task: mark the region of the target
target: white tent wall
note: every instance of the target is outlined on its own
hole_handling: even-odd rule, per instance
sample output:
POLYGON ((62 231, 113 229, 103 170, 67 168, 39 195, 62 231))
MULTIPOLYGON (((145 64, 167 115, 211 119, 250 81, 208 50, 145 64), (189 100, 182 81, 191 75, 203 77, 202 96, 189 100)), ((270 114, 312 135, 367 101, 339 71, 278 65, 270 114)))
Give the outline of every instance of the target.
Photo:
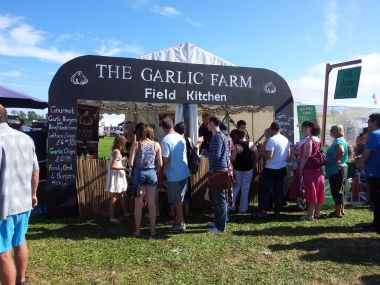
MULTIPOLYGON (((139 59, 152 60, 166 61, 184 63, 214 65, 233 66, 233 64, 206 51, 192 44, 188 43, 184 43, 174 47, 151 53, 138 57, 139 59)), ((189 122, 190 126, 188 126, 189 136, 195 142, 198 138, 198 129, 199 125, 198 120, 198 106, 195 104, 189 104, 189 122)), ((176 122, 183 121, 183 108, 182 104, 179 104, 176 109, 176 113, 175 116, 176 122)))

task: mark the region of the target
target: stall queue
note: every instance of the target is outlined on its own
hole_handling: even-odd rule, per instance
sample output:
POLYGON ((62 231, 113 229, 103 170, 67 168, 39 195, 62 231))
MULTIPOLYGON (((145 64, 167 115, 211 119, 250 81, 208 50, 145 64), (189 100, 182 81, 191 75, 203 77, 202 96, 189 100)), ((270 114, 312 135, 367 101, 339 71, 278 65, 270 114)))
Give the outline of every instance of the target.
MULTIPOLYGON (((159 215, 157 186, 166 188, 173 231, 182 232, 186 231, 186 218, 189 214, 189 205, 191 201, 190 175, 194 173, 198 155, 207 157, 209 161, 208 184, 207 195, 214 213, 210 215, 211 219, 208 223, 209 232, 216 233, 225 231, 227 227, 228 213, 238 212, 242 214, 248 213, 248 198, 251 185, 256 173, 258 159, 262 159, 263 167, 258 186, 259 211, 255 213, 255 217, 265 219, 273 208, 275 219, 279 219, 286 199, 297 201, 300 208, 306 210, 306 214, 300 220, 311 221, 321 218, 321 210, 325 200, 325 175, 320 166, 326 165, 326 177, 329 181, 336 209, 327 216, 331 218, 341 218, 345 215, 344 206, 344 190, 347 184, 347 169, 350 149, 344 137, 344 128, 340 125, 332 126, 330 132, 333 142, 327 151, 327 159, 321 164, 315 164, 320 153, 321 143, 319 139, 320 127, 314 122, 308 121, 302 122, 302 131, 304 138, 294 146, 282 135, 280 125, 274 121, 265 132, 265 142, 256 144, 252 143, 243 120, 238 121, 237 128, 228 133, 226 124, 215 116, 202 114, 202 123, 199 129, 199 140, 194 144, 185 134, 186 126, 182 121, 175 126, 172 118, 167 117, 160 121, 162 132, 160 143, 155 140, 153 129, 148 124, 140 123, 134 127, 133 122, 126 122, 125 137, 117 137, 110 158, 110 170, 107 177, 107 191, 113 193, 110 202, 110 222, 116 224, 121 222, 115 218, 114 205, 117 199, 121 200, 125 216, 130 215, 124 204, 125 192, 134 196, 135 237, 141 236, 141 220, 143 207, 147 204, 151 238, 156 236, 155 224, 157 215, 159 215), (288 192, 283 181, 290 170, 295 178, 288 192), (117 147, 122 139, 124 143, 124 147, 117 147), (127 187, 127 173, 131 174, 127 187), (127 166, 120 166, 124 160, 127 166), (133 143, 134 134, 137 139, 133 143)), ((366 169, 369 180, 369 187, 375 209, 375 220, 367 227, 380 230, 378 181, 380 174, 372 165, 380 165, 380 151, 375 142, 379 143, 380 113, 370 115, 369 123, 371 143, 364 142, 363 156, 357 161, 357 166, 366 169)))

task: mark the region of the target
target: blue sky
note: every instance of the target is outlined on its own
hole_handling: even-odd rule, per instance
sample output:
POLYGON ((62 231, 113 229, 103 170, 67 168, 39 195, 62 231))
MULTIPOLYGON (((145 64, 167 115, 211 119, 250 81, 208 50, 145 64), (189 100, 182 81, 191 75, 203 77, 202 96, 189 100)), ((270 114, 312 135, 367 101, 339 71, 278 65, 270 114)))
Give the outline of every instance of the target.
MULTIPOLYGON (((373 104, 372 94, 380 95, 380 39, 379 35, 380 19, 380 1, 374 0, 269 0, 265 1, 253 0, 248 1, 200 0, 167 1, 145 0, 137 1, 119 0, 49 1, 45 0, 31 1, 0 0, 0 84, 36 97, 47 100, 49 84, 54 74, 63 63, 76 56, 90 54, 126 57, 134 57, 188 42, 196 45, 236 65, 271 69, 277 72, 288 82, 296 101, 309 102, 320 101, 323 94, 323 85, 325 64, 362 58, 363 64, 358 99, 341 101, 350 104, 373 104)), ((336 70, 331 75, 330 94, 331 98, 335 85, 336 70)))

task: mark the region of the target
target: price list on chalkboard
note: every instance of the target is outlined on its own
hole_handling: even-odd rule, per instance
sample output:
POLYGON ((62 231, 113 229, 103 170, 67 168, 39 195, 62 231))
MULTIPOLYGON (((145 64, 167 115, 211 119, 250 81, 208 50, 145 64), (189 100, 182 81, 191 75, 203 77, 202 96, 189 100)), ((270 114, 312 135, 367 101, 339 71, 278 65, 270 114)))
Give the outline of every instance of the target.
POLYGON ((76 177, 76 164, 75 160, 76 156, 76 145, 77 123, 77 118, 76 111, 73 107, 63 108, 59 108, 53 105, 49 110, 49 114, 48 118, 49 124, 49 131, 48 136, 49 140, 48 153, 48 169, 50 185, 48 186, 65 186, 73 183, 76 177))

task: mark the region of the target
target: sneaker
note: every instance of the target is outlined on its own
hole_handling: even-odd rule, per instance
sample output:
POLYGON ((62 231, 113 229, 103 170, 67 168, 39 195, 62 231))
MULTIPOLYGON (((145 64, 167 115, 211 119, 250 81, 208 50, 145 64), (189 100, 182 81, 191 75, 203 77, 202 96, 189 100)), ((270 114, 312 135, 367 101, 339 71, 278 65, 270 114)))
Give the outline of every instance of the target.
POLYGON ((120 221, 118 219, 114 218, 110 218, 110 222, 113 224, 120 224, 120 221))
POLYGON ((174 226, 173 224, 172 230, 176 232, 184 232, 186 230, 186 226, 185 224, 181 225, 175 224, 174 226))
POLYGON ((223 232, 219 230, 215 227, 211 227, 213 228, 209 228, 208 231, 210 233, 218 233, 223 232))
POLYGON ((313 216, 309 216, 305 215, 306 216, 302 216, 300 219, 300 220, 305 221, 313 221, 314 219, 314 217, 313 216))
POLYGON ((211 228, 215 227, 215 223, 211 221, 207 223, 207 226, 211 228))

